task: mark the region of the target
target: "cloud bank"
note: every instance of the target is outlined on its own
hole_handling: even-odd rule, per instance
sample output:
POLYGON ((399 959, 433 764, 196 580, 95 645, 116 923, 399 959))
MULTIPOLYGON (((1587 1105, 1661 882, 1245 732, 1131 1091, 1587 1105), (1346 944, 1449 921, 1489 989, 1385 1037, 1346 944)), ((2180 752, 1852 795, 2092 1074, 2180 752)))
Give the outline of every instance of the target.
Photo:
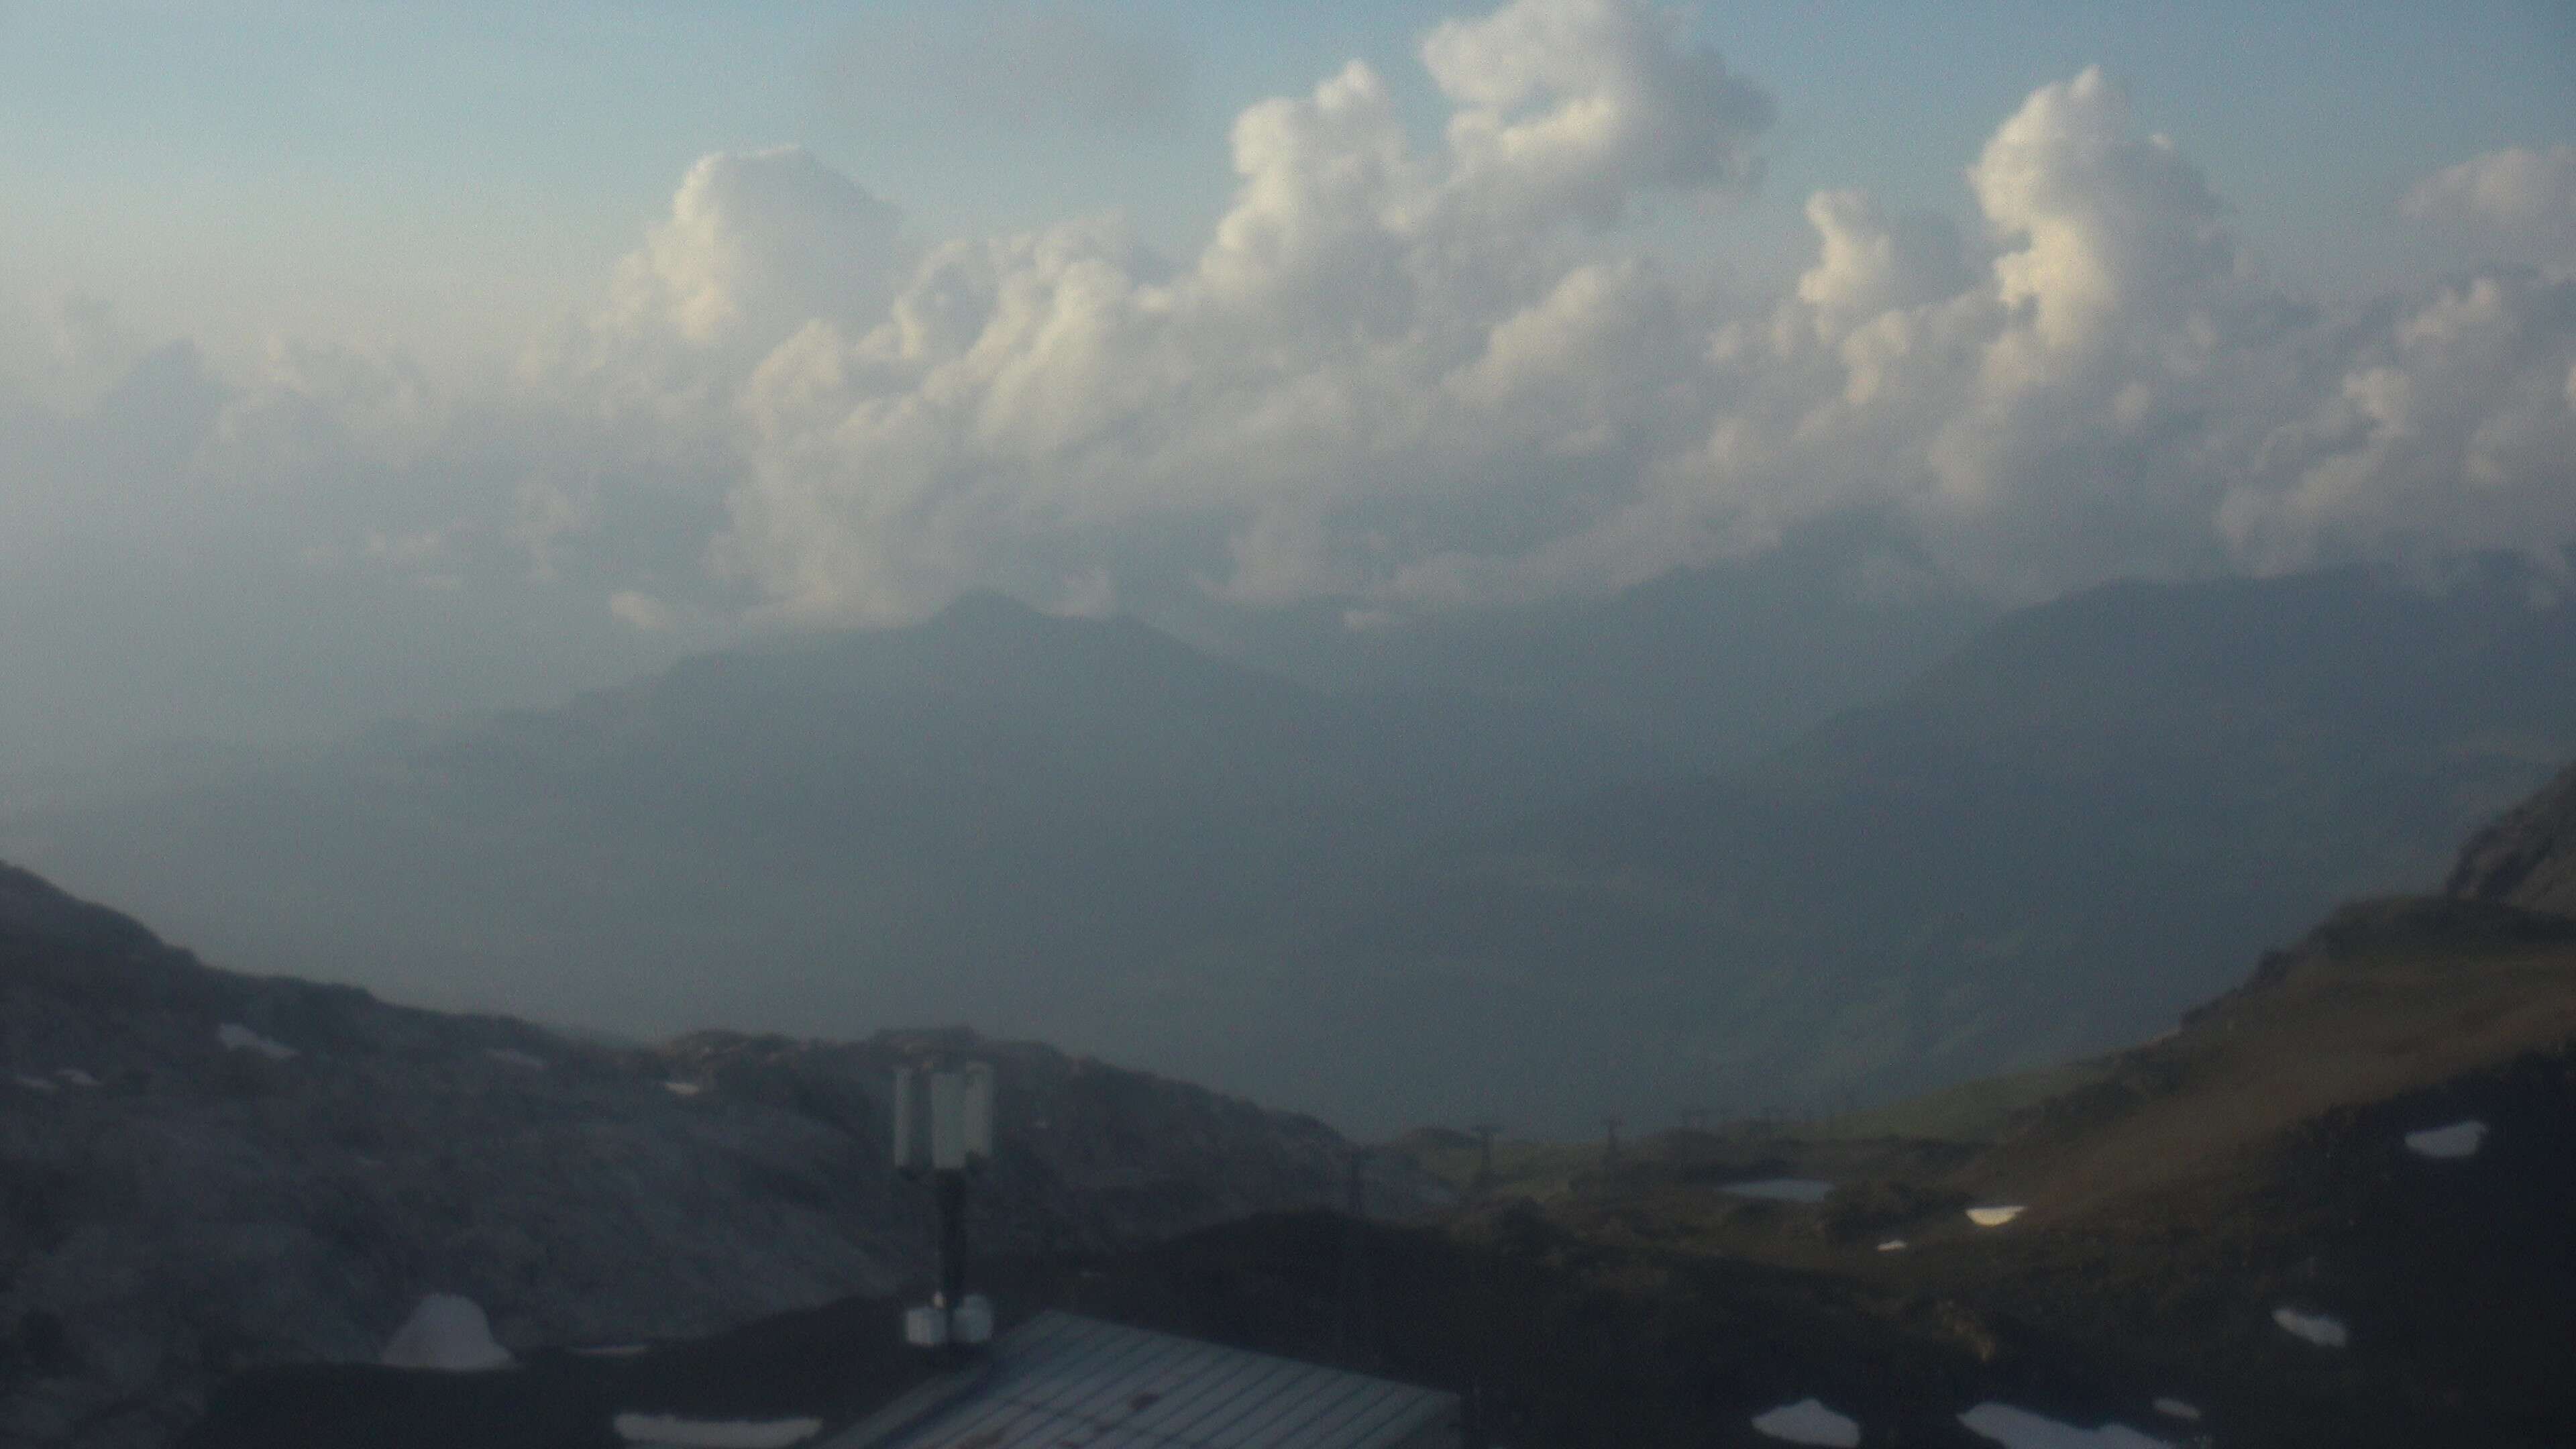
POLYGON ((136 350, 94 308, 0 324, 0 440, 22 461, 0 511, 0 556, 114 531, 303 570, 366 570, 425 589, 550 591, 609 627, 666 637, 698 620, 903 621, 977 586, 1094 613, 1133 590, 1187 586, 1248 604, 1339 598, 1370 610, 1452 608, 1626 586, 1676 566, 1752 553, 1815 521, 1865 512, 1910 532, 1936 565, 2001 597, 2029 597, 2119 574, 2284 570, 2345 559, 2428 560, 2483 547, 2554 555, 2576 533, 2576 151, 2499 151, 2430 176, 2402 201, 2411 222, 2511 237, 2510 261, 2362 303, 2326 305, 2255 263, 2205 176, 2097 69, 2039 86, 1965 165, 1970 231, 1842 189, 1807 198, 1816 260, 1782 296, 1738 296, 1651 261, 1629 226, 1657 197, 1736 197, 1759 185, 1773 99, 1657 9, 1623 0, 1518 0, 1428 32, 1417 59, 1446 122, 1417 135, 1390 79, 1361 62, 1233 120, 1234 199, 1195 258, 1157 257, 1110 218, 1079 218, 1025 234, 928 242, 909 234, 894 206, 796 147, 703 158, 587 311, 559 320, 484 383, 436 387, 399 358, 283 345, 256 376, 217 376, 184 347, 136 350))

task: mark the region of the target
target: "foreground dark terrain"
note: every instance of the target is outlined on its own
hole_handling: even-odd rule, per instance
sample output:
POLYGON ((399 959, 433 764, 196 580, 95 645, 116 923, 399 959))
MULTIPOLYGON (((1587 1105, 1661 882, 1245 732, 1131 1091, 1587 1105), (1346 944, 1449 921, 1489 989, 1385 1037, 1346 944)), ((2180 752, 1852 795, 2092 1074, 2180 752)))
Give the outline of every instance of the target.
MULTIPOLYGON (((886 1101, 891 1067, 922 1052, 969 1046, 1009 1075, 1016 1106, 981 1198, 977 1232, 997 1249, 1098 1252, 1259 1211, 1343 1199, 1348 1145, 1324 1125, 1042 1048, 915 1032, 841 1046, 710 1034, 645 1049, 573 1039, 516 1022, 397 1009, 354 989, 212 970, 117 913, 73 900, 26 873, 0 866, 0 1444, 160 1445, 197 1413, 207 1383, 241 1366, 285 1360, 370 1360, 423 1292, 469 1295, 513 1344, 691 1336, 849 1293, 885 1293, 928 1260, 930 1203, 888 1166, 886 1101)), ((1419 1210, 1443 1190, 1390 1162, 1374 1186, 1390 1209, 1419 1210)))
MULTIPOLYGON (((1011 1316, 1058 1305, 1459 1389, 1496 1443, 1756 1444, 1753 1416, 1812 1397, 1861 1424, 1866 1444, 1984 1444, 1960 1414, 2012 1412, 2179 1445, 2556 1445, 2575 1421, 2576 1167, 2576 918, 2564 913, 2576 854, 2576 771, 2469 843, 2444 894, 2348 906, 2159 1041, 2032 1079, 1973 1086, 1850 1120, 1662 1132, 1622 1151, 1505 1143, 1483 1176, 1470 1138, 1428 1130, 1374 1154, 1369 1199, 1412 1225, 1277 1208, 1332 1201, 1348 1147, 1320 1128, 1149 1079, 990 1043, 1016 1094, 982 1232, 996 1251, 983 1276, 1011 1316), (2020 1209, 1983 1227, 1968 1208, 2020 1209)), ((883 1169, 872 1085, 918 1039, 839 1049, 709 1038, 652 1051, 579 1045, 511 1024, 396 1011, 351 992, 221 975, 162 949, 128 921, 9 878, 9 1064, 22 1075, 10 1113, 4 1404, 20 1437, 99 1445, 162 1442, 211 1402, 185 1442, 215 1445, 609 1445, 617 1412, 850 1421, 925 1372, 895 1346, 894 1309, 923 1271, 924 1216, 883 1169), (477 1295, 519 1363, 487 1374, 362 1367, 422 1290, 477 1295), (446 1113, 434 1133, 380 1110, 397 1089, 446 1113), (223 1047, 228 1022, 298 1055, 223 1047)))

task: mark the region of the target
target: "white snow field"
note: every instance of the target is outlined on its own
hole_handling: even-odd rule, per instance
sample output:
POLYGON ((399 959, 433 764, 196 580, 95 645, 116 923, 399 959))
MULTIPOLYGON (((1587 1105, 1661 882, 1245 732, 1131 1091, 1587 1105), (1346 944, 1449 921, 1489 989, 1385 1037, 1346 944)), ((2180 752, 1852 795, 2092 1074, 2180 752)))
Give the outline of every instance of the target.
POLYGON ((1721 1191, 1737 1196, 1811 1204, 1823 1201, 1832 1191, 1836 1184, 1820 1180, 1792 1178, 1772 1178, 1723 1185, 1721 1191))
POLYGON ((504 1368, 513 1362, 511 1355, 493 1338, 484 1311, 471 1299, 449 1294, 427 1294, 404 1325, 389 1339, 380 1360, 387 1367, 469 1372, 504 1368))
POLYGON ((2009 1449, 2173 1449, 2167 1442, 2115 1422, 2095 1429, 2085 1429, 2013 1406, 1989 1400, 1958 1416, 1961 1423, 1975 1433, 2009 1449))
POLYGON ((2155 1400, 2153 1406, 2160 1414, 2188 1422, 2196 1422, 2203 1417, 2199 1409, 2184 1401, 2170 1397, 2160 1397, 2155 1400))
POLYGON ((631 1444, 682 1449, 786 1449, 818 1434, 823 1426, 819 1419, 807 1418, 762 1422, 689 1420, 667 1415, 631 1413, 619 1413, 612 1423, 618 1435, 631 1444))
POLYGON ((298 1054, 295 1049, 263 1035, 240 1023, 225 1023, 218 1026, 216 1034, 219 1043, 227 1050, 249 1051, 280 1061, 291 1059, 298 1054))
POLYGON ((1796 1444, 1852 1449, 1860 1443, 1860 1427, 1854 1419, 1829 1409, 1813 1397, 1754 1416, 1751 1422, 1756 1431, 1768 1437, 1796 1444))
POLYGON ((1878 1244, 1876 1250, 1881 1253, 1887 1253, 1904 1251, 1908 1245, 1905 1239, 1889 1239, 1878 1244))
POLYGON ((704 1089, 699 1083, 672 1080, 663 1082, 663 1087, 673 1095, 685 1098, 698 1096, 704 1089))
POLYGON ((2472 1119, 2437 1128, 2408 1133, 2403 1140, 2407 1148, 2418 1155, 2435 1159, 2456 1159, 2470 1157, 2477 1153, 2489 1128, 2483 1121, 2472 1119))
POLYGON ((2344 1348, 2349 1340, 2348 1328, 2341 1320, 2325 1314, 2314 1314, 2284 1306, 2275 1309, 2271 1317, 2281 1329, 2310 1343, 2329 1348, 2344 1348))
POLYGON ((1992 1205, 1972 1207, 1966 1210, 1970 1220, 1979 1227, 1997 1227, 2011 1222, 2025 1211, 2024 1205, 1992 1205))

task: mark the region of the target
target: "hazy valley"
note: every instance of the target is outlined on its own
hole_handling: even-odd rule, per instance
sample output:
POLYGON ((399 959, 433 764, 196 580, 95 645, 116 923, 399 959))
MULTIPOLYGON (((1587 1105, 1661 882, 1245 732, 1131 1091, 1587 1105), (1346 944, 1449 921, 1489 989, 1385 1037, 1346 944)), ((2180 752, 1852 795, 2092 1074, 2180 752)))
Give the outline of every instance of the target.
MULTIPOLYGON (((2258 582, 2113 586, 2004 616, 1894 692, 1820 719, 1787 746, 1718 774, 1698 773, 1651 728, 1560 707, 1583 688, 1526 678, 1523 695, 1326 692, 1196 650, 1137 622, 1052 619, 998 598, 971 599, 914 629, 816 638, 694 659, 632 686, 461 726, 382 732, 323 755, 212 769, 0 817, 0 849, 91 895, 124 903, 221 960, 645 1038, 711 1025, 848 1036, 948 1022, 1100 1053, 1373 1131, 1484 1118, 1561 1134, 1608 1114, 1819 1112, 2146 1036, 2339 899, 2431 878, 2461 835, 2576 750, 2576 612, 2522 565, 2496 560, 2436 587, 2353 571, 2258 582)), ((1667 674, 1727 648, 1715 615, 1701 631, 1653 631, 1667 674)))

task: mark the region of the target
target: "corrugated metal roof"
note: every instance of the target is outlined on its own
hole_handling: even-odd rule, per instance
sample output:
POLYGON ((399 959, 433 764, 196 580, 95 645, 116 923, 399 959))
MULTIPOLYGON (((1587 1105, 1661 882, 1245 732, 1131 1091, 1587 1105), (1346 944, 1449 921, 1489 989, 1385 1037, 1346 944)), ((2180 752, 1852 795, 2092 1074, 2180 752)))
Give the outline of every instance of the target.
POLYGON ((1050 1311, 995 1344, 988 1377, 926 1420, 882 1440, 887 1449, 1337 1449, 1389 1449, 1441 1421, 1455 1422, 1459 1401, 1451 1394, 1050 1311))

